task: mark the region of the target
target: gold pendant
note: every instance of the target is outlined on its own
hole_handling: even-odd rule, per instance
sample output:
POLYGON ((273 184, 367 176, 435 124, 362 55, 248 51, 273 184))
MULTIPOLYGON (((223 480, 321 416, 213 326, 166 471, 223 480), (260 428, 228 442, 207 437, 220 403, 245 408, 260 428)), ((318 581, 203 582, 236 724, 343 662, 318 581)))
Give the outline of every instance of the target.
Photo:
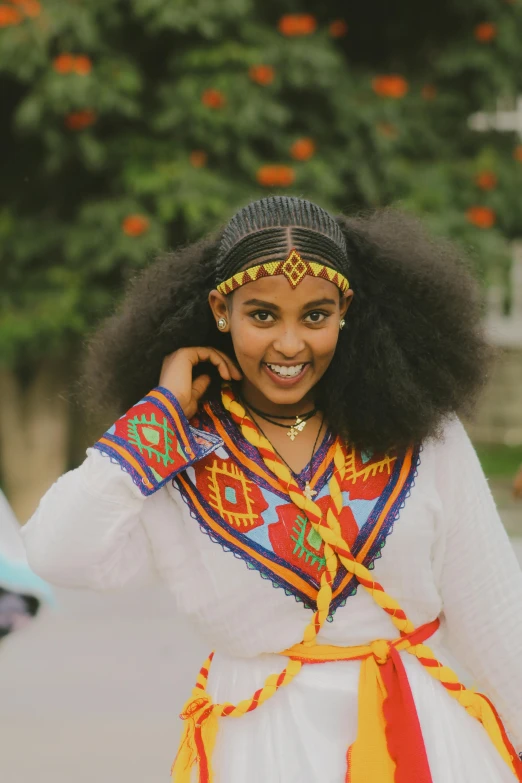
POLYGON ((314 498, 313 497, 318 493, 310 487, 310 485, 309 481, 306 481, 305 488, 303 492, 304 496, 310 501, 314 498))
POLYGON ((304 427, 306 426, 307 422, 306 420, 302 420, 299 416, 296 416, 296 420, 294 424, 290 428, 287 434, 291 441, 294 441, 298 434, 303 431, 304 427))

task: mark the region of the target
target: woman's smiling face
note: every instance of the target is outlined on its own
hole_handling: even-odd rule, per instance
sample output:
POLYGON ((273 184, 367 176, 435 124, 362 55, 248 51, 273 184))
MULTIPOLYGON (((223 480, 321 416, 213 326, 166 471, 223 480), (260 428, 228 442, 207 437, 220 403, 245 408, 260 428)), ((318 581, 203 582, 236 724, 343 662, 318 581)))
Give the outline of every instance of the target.
POLYGON ((227 297, 213 290, 208 298, 216 320, 222 317, 226 318, 237 360, 244 375, 243 388, 246 397, 254 404, 269 402, 273 405, 293 405, 306 398, 325 372, 333 357, 339 336, 339 322, 346 312, 354 292, 348 290, 343 296, 334 284, 324 279, 305 276, 296 288, 292 289, 284 275, 275 275, 244 285, 227 297))

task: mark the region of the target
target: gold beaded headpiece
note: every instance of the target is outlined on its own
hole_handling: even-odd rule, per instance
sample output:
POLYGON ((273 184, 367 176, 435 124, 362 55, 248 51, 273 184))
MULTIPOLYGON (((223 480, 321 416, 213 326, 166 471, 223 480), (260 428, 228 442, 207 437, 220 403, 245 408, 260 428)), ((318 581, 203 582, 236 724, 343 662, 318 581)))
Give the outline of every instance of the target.
POLYGON ((349 287, 349 282, 341 273, 332 268, 317 262, 304 260, 296 250, 293 248, 286 260, 265 262, 236 273, 217 286, 217 290, 225 295, 248 283, 256 281, 265 277, 279 275, 284 275, 293 289, 297 287, 307 275, 328 280, 333 283, 344 293, 349 287))

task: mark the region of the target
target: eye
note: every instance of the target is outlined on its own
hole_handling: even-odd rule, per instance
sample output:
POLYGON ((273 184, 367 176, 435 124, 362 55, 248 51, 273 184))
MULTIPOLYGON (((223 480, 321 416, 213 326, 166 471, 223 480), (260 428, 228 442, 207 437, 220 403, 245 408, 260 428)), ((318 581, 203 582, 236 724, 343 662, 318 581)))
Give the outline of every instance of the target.
POLYGON ((273 316, 270 312, 266 311, 256 311, 250 314, 253 319, 263 323, 268 323, 273 320, 273 316))
POLYGON ((330 316, 330 313, 319 311, 313 311, 309 313, 305 318, 305 322, 314 324, 318 324, 325 320, 326 318, 330 316))

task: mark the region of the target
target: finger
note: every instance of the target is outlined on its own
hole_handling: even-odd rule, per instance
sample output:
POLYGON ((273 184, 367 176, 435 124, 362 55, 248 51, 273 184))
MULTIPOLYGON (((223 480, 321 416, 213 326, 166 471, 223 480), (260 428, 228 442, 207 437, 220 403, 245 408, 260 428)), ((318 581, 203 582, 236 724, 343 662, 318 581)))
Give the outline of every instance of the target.
POLYGON ((195 400, 199 401, 208 388, 211 381, 211 379, 209 375, 204 374, 195 379, 192 385, 192 395, 195 400))
POLYGON ((211 348, 197 348, 197 359, 192 363, 194 365, 200 362, 210 362, 216 367, 221 377, 225 380, 231 380, 231 375, 226 362, 219 352, 211 348))
POLYGON ((217 349, 213 349, 221 356, 226 363, 232 378, 233 376, 237 380, 242 380, 242 373, 237 365, 228 355, 221 351, 217 349))

